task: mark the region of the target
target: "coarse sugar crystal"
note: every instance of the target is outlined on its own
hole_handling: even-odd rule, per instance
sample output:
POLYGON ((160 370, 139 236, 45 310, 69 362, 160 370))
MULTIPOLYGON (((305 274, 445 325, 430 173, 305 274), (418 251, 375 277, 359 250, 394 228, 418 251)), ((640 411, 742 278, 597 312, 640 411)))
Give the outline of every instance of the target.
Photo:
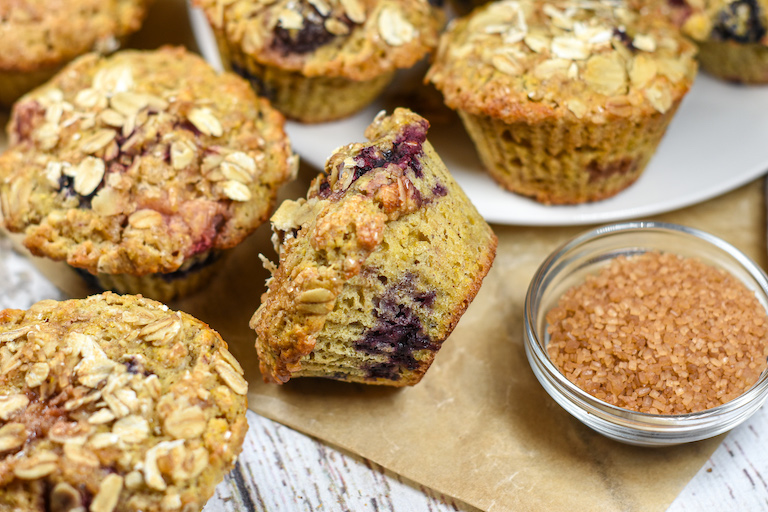
POLYGON ((670 253, 648 252, 637 256, 615 258, 597 274, 588 276, 585 282, 568 290, 546 317, 550 339, 547 349, 550 359, 569 380, 598 399, 626 409, 653 414, 682 414, 710 409, 736 398, 753 385, 767 366, 768 344, 768 316, 764 307, 749 288, 730 273, 692 258, 686 258, 670 253))

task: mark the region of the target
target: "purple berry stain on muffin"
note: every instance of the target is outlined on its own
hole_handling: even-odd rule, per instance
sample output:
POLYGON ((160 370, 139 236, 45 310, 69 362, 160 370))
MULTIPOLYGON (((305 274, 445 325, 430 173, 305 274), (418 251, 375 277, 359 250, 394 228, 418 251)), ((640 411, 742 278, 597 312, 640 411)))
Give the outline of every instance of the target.
POLYGON ((422 154, 422 146, 426 138, 426 128, 423 124, 418 126, 410 126, 405 129, 401 137, 394 142, 391 149, 381 151, 375 146, 368 146, 360 152, 356 160, 357 166, 355 173, 354 180, 374 169, 385 167, 392 164, 402 168, 410 167, 417 177, 421 177, 421 165, 417 157, 422 154))
POLYGON ((400 137, 392 144, 392 148, 381 152, 377 146, 369 146, 363 149, 356 158, 357 168, 355 173, 354 180, 374 169, 385 167, 392 164, 402 168, 408 167, 414 170, 417 177, 421 177, 421 165, 417 158, 423 153, 422 145, 426 139, 427 129, 426 121, 417 125, 410 125, 404 129, 400 137))
POLYGON ((420 350, 438 350, 424 332, 422 324, 411 308, 398 302, 395 298, 386 298, 380 300, 374 315, 377 319, 377 325, 366 333, 362 340, 355 343, 355 348, 367 354, 386 356, 387 360, 383 362, 370 365, 367 369, 370 378, 385 378, 397 381, 400 377, 398 370, 402 368, 414 370, 419 369, 419 363, 414 356, 414 352, 420 350))
MULTIPOLYGON (((350 185, 366 174, 375 169, 385 168, 390 165, 394 165, 404 170, 410 168, 418 179, 422 177, 422 171, 419 158, 423 153, 423 144, 426 139, 428 124, 424 122, 407 126, 402 133, 392 144, 391 148, 382 149, 375 145, 368 146, 359 151, 354 160, 356 165, 350 185)), ((318 196, 325 199, 331 198, 333 190, 327 179, 319 184, 318 196)), ((414 189, 419 201, 421 200, 420 193, 414 189)), ((346 189, 336 191, 337 194, 343 194, 346 189)))
POLYGON ((448 194, 448 190, 443 184, 438 182, 438 183, 433 186, 432 191, 435 197, 443 197, 447 195, 448 194))
POLYGON ((633 44, 633 40, 629 35, 624 29, 619 27, 620 28, 614 28, 613 32, 613 36, 619 40, 624 46, 630 50, 635 51, 636 49, 633 44))
POLYGON ((759 43, 766 34, 766 28, 761 22, 762 12, 757 0, 737 0, 723 7, 719 14, 719 18, 713 29, 712 33, 715 38, 723 40, 732 40, 739 43, 759 43))
POLYGON ((27 141, 31 139, 33 131, 41 124, 45 116, 46 109, 37 101, 29 101, 19 103, 16 114, 17 118, 15 128, 15 133, 16 137, 19 142, 27 141))
MULTIPOLYGON (((332 41, 336 36, 328 31, 325 27, 325 20, 329 18, 319 13, 314 6, 303 15, 302 25, 301 29, 285 28, 279 24, 275 27, 274 31, 273 48, 284 54, 305 54, 310 53, 332 41)), ((341 21, 349 28, 355 24, 345 16, 341 21)))
POLYGON ((60 193, 64 194, 68 198, 75 197, 78 201, 78 208, 83 209, 91 209, 92 205, 91 204, 93 199, 103 185, 103 179, 92 192, 86 195, 78 193, 75 189, 75 180, 72 176, 62 175, 58 181, 60 193))
MULTIPOLYGON (((425 332, 422 323, 412 307, 407 304, 411 301, 420 308, 430 309, 436 297, 436 291, 422 292, 414 288, 415 275, 408 273, 400 283, 388 289, 382 297, 374 300, 376 308, 373 313, 377 324, 365 333, 362 339, 353 344, 356 349, 370 355, 386 356, 386 361, 370 365, 367 369, 369 378, 384 378, 394 380, 400 379, 399 369, 416 370, 420 365, 413 353, 420 350, 438 350, 439 346, 433 342, 425 332)), ((383 276, 379 279, 386 284, 386 280, 383 276)))
POLYGON ((144 374, 145 372, 143 364, 140 358, 134 355, 132 355, 124 361, 124 364, 128 373, 135 374, 144 374))

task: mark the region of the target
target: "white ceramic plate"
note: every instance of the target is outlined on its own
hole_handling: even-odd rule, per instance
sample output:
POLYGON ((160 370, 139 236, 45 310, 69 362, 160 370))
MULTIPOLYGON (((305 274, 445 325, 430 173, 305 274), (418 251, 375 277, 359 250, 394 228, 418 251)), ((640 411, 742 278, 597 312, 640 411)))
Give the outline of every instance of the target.
MULTIPOLYGON (((520 225, 572 225, 601 223, 647 216, 680 208, 715 197, 750 181, 768 171, 768 87, 748 87, 725 83, 700 74, 671 124, 660 146, 640 179, 626 190, 607 200, 577 206, 546 206, 503 190, 485 173, 472 144, 456 116, 440 123, 433 120, 429 138, 453 175, 485 218, 491 222, 520 225)), ((295 150, 304 161, 320 169, 336 147, 349 143, 364 140, 363 131, 384 104, 382 100, 354 116, 341 121, 316 125, 287 124, 287 130, 295 150)), ((199 11, 192 9, 190 16, 200 51, 209 62, 220 68, 218 50, 206 20, 199 11)))

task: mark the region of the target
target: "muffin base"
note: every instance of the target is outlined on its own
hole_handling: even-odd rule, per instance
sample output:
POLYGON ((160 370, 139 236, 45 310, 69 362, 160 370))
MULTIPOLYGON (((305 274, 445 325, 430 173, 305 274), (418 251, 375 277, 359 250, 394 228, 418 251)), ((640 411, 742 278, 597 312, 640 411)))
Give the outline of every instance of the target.
POLYGON ((640 122, 629 119, 616 118, 603 124, 599 124, 566 119, 547 121, 533 125, 524 122, 510 123, 488 117, 458 111, 466 129, 475 145, 482 163, 496 182, 506 189, 545 204, 576 204, 601 200, 612 196, 625 189, 639 178, 656 149, 679 105, 679 100, 664 114, 658 113, 640 122))
POLYGON ((152 274, 141 276, 137 276, 126 274, 114 274, 98 273, 94 275, 80 269, 76 269, 87 281, 104 290, 110 290, 123 294, 141 295, 161 302, 165 302, 192 294, 204 286, 221 268, 225 259, 226 252, 210 252, 188 260, 178 271, 165 274, 152 274))
POLYGON ((223 65, 227 69, 233 71, 249 81, 256 92, 270 101, 273 106, 288 118, 304 123, 317 123, 335 120, 347 117, 366 107, 378 97, 394 77, 394 71, 387 72, 369 81, 356 81, 341 77, 328 77, 324 76, 308 77, 298 72, 285 70, 260 63, 237 48, 231 47, 224 39, 220 33, 216 37, 223 65))
POLYGON ((699 52, 698 57, 702 68, 710 74, 722 79, 739 83, 756 84, 768 83, 768 47, 760 44, 740 44, 727 41, 706 41, 699 43, 699 52))

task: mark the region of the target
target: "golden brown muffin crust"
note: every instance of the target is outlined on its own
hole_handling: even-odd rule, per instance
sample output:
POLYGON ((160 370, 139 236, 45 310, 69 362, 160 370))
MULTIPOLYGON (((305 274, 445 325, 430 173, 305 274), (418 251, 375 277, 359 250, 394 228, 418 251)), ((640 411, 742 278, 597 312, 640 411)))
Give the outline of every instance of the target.
POLYGON ((200 510, 236 459, 248 427, 245 416, 247 386, 240 367, 219 335, 205 324, 184 313, 172 311, 160 303, 143 298, 106 293, 80 300, 38 302, 27 311, 5 310, 0 312, 0 483, 0 511, 87 510, 95 512, 156 512, 171 510, 200 510), (48 508, 40 504, 59 504, 48 508))
POLYGON ((476 115, 488 116, 510 123, 521 121, 534 123, 542 120, 568 118, 603 123, 612 118, 641 118, 656 112, 664 113, 673 107, 689 89, 696 72, 695 47, 681 36, 657 2, 629 1, 617 7, 611 2, 584 2, 517 0, 503 0, 474 11, 470 16, 455 20, 442 37, 437 57, 426 78, 443 92, 447 106, 476 115))
POLYGON ((178 47, 149 52, 125 51, 105 59, 92 54, 76 60, 46 85, 26 95, 15 106, 8 128, 11 147, 0 157, 0 196, 8 230, 25 233, 24 243, 34 254, 61 260, 94 273, 143 275, 177 270, 187 259, 210 250, 231 248, 240 242, 268 217, 278 186, 294 175, 296 161, 283 129, 284 118, 254 93, 246 82, 232 73, 217 75, 202 59, 178 47))

